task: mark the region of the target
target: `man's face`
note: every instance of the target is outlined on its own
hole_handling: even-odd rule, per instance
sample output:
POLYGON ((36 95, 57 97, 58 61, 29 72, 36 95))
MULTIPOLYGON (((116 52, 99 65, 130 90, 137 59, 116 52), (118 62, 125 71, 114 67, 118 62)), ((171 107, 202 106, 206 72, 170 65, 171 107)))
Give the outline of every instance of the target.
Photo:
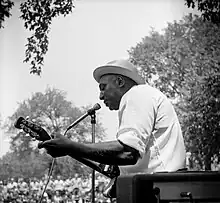
POLYGON ((117 81, 117 77, 114 75, 105 75, 103 76, 102 76, 99 82, 100 96, 100 100, 103 100, 106 106, 109 107, 110 110, 118 110, 119 108, 119 106, 122 95, 120 91, 120 87, 118 85, 117 81))

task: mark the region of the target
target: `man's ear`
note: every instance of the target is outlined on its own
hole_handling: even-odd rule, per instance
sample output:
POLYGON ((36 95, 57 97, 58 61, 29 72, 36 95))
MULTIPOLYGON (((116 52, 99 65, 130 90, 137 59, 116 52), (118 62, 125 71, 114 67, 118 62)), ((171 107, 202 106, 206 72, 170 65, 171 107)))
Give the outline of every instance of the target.
POLYGON ((123 87, 125 84, 125 79, 122 77, 121 76, 117 76, 117 83, 119 87, 123 87))

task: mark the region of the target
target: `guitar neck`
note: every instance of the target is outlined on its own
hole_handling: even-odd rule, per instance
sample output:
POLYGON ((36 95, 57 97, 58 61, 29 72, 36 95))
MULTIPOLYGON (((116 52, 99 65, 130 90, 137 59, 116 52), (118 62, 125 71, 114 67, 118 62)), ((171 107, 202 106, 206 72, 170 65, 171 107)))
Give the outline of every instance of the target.
MULTIPOLYGON (((52 137, 40 126, 27 120, 22 117, 19 117, 15 123, 14 125, 16 128, 24 130, 24 132, 28 133, 30 136, 40 141, 43 141, 52 139, 52 137)), ((120 172, 118 167, 116 166, 110 166, 102 164, 98 164, 97 162, 81 157, 73 155, 72 157, 78 161, 93 169, 111 179, 119 175, 120 172), (106 169, 107 167, 107 171, 106 169)))

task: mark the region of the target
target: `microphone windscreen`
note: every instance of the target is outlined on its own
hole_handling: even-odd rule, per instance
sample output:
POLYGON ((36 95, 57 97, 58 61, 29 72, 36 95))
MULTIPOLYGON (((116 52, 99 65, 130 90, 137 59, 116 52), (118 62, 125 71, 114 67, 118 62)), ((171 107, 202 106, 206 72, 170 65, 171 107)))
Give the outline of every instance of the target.
POLYGON ((96 110, 95 111, 100 109, 101 107, 99 103, 96 103, 93 107, 92 109, 96 110))

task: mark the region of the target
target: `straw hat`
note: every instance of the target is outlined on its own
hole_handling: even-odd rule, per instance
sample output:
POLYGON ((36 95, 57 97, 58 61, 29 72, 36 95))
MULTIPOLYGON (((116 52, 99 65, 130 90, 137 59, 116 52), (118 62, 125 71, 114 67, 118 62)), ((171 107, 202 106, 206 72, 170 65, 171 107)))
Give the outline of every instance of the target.
POLYGON ((144 79, 138 74, 138 70, 135 67, 129 60, 121 59, 119 60, 115 60, 110 62, 95 69, 93 73, 93 76, 98 83, 99 83, 100 79, 103 75, 110 74, 117 74, 125 76, 131 79, 137 83, 138 84, 145 84, 144 79))

